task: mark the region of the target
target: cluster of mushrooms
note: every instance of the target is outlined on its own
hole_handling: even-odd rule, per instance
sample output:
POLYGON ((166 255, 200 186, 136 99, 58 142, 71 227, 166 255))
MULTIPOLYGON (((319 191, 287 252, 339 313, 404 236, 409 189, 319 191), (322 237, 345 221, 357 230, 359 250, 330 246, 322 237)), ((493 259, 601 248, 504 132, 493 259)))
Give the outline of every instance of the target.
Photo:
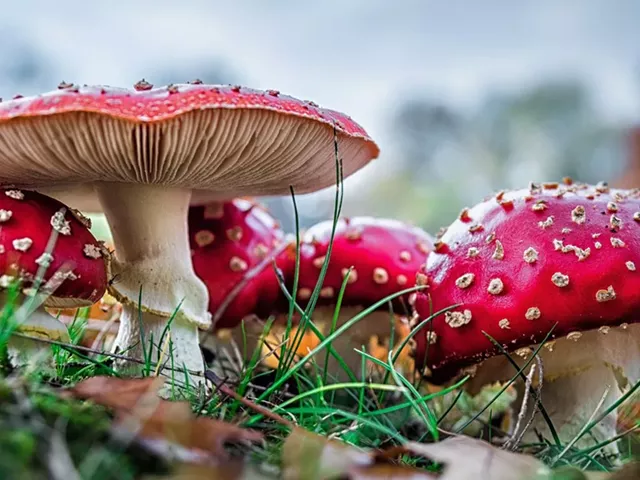
MULTIPOLYGON (((640 192, 571 182, 531 184, 528 189, 499 192, 467 210, 435 237, 399 221, 367 217, 338 219, 331 244, 333 222, 323 222, 305 231, 296 260, 296 243, 252 197, 312 192, 336 183, 336 145, 345 178, 378 157, 379 149, 364 130, 348 116, 272 91, 259 91, 237 86, 211 86, 199 82, 156 88, 142 80, 133 90, 63 84, 49 94, 0 102, 0 260, 2 301, 5 306, 22 305, 15 313, 21 333, 62 341, 69 340, 65 324, 44 308, 66 309, 97 304, 100 311, 119 320, 112 348, 120 354, 118 369, 135 375, 149 359, 199 381, 205 368, 199 343, 221 339, 209 332, 236 331, 242 321, 276 316, 276 326, 289 316, 290 303, 284 292, 291 292, 302 309, 311 299, 325 261, 329 258, 312 319, 326 333, 332 326, 337 301, 341 302, 338 325, 386 297, 418 285, 419 290, 401 295, 355 325, 332 344, 351 365, 359 365, 362 357, 354 349, 368 344, 371 352, 387 341, 392 330, 413 336, 409 366, 434 383, 445 384, 474 369, 467 389, 511 378, 517 370, 501 353, 514 352, 519 365, 537 364, 542 400, 562 439, 572 439, 599 405, 606 409, 640 378, 640 256, 640 192), (92 237, 89 222, 80 212, 104 212, 113 235, 112 249, 92 237)), ((21 335, 12 340, 8 350, 15 364, 30 363, 42 345, 21 335)), ((615 436, 616 409, 591 433, 595 442, 615 436)), ((550 434, 545 422, 537 415, 529 438, 550 434)))

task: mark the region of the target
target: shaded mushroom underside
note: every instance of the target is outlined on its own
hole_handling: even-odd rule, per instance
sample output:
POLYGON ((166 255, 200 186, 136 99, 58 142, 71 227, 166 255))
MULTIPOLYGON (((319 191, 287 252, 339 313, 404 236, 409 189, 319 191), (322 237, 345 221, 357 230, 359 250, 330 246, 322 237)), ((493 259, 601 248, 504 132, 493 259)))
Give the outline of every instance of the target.
MULTIPOLYGON (((280 114, 269 110, 210 109, 185 113, 173 119, 159 122, 136 123, 97 113, 81 112, 60 113, 41 117, 16 118, 0 123, 0 183, 50 192, 63 201, 73 199, 75 184, 90 193, 88 184, 96 182, 115 182, 154 184, 213 191, 211 195, 201 192, 201 200, 229 198, 239 195, 275 195, 288 193, 289 185, 293 185, 298 193, 310 192, 332 185, 336 177, 332 126, 309 119, 280 114)), ((376 153, 374 144, 338 132, 340 155, 344 160, 344 177, 363 167, 376 153)), ((95 201, 78 195, 76 190, 74 208, 97 206, 95 201)))

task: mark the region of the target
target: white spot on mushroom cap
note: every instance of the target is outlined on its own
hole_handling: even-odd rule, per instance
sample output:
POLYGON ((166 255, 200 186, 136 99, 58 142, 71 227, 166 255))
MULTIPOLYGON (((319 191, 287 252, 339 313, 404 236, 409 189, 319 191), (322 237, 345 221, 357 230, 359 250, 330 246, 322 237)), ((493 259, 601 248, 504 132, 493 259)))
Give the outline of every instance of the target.
POLYGON ((475 274, 471 273, 466 273, 457 278, 455 282, 456 286, 462 289, 465 289, 472 285, 475 279, 475 274))
POLYGON ((611 237, 610 240, 611 245, 615 248, 622 248, 626 246, 625 242, 619 238, 615 237, 611 237))
POLYGON ((51 264, 53 262, 54 258, 50 253, 44 252, 35 260, 35 263, 41 266, 48 268, 51 264))
POLYGON ((635 263, 631 261, 626 261, 625 264, 628 270, 631 271, 636 271, 636 267, 635 263))
POLYGON ((620 218, 615 215, 611 215, 610 220, 610 228, 613 230, 618 230, 622 228, 623 224, 622 220, 620 218))
POLYGON ((315 258, 313 261, 313 265, 317 268, 322 268, 326 258, 326 256, 322 256, 315 258))
POLYGON ((536 262, 538 258, 538 254, 537 250, 532 247, 529 247, 524 251, 523 256, 524 261, 530 264, 534 263, 536 262))
POLYGON ((406 276, 402 274, 400 274, 396 277, 396 281, 398 285, 402 286, 407 284, 408 280, 406 276))
POLYGON ((539 200, 535 202, 535 203, 531 208, 532 211, 538 212, 543 211, 548 208, 546 202, 546 200, 539 200))
POLYGON ((571 211, 572 221, 578 224, 584 224, 586 220, 586 211, 583 205, 578 205, 571 211))
POLYGON ((373 279, 375 283, 380 284, 384 284, 388 282, 389 278, 389 276, 387 272, 384 268, 380 267, 376 267, 373 271, 373 279))
POLYGON ((6 222, 11 219, 12 215, 13 215, 12 211, 3 209, 0 209, 0 223, 2 223, 6 222))
POLYGON ((7 288, 12 284, 16 277, 4 274, 0 276, 0 288, 7 288))
POLYGON ((610 301, 615 299, 616 298, 616 294, 614 289, 613 289, 612 285, 609 285, 605 291, 605 289, 601 289, 597 291, 595 296, 597 301, 601 303, 610 301))
POLYGON ((239 257, 235 256, 232 256, 229 262, 229 265, 230 269, 234 272, 242 272, 247 270, 248 266, 247 262, 243 259, 239 257))
POLYGON ((334 291, 333 287, 329 286, 321 288, 321 289, 319 293, 320 297, 325 298, 332 298, 334 295, 334 291))
POLYGON ((26 237, 18 239, 14 239, 12 242, 13 248, 18 251, 27 252, 32 245, 33 243, 32 239, 27 237, 26 237))
POLYGON ((67 221, 65 218, 66 209, 63 208, 53 214, 51 218, 50 223, 54 230, 61 234, 66 236, 71 235, 71 230, 70 221, 67 221))
POLYGON ((312 290, 308 288, 302 287, 304 288, 299 288, 297 293, 297 297, 303 300, 306 300, 310 298, 312 293, 312 290))
POLYGON ((541 310, 537 307, 532 307, 528 308, 525 314, 525 318, 528 320, 534 320, 539 319, 541 315, 541 310))
POLYGON ((477 256, 478 256, 479 252, 478 248, 474 247, 469 247, 468 251, 467 252, 467 257, 469 258, 473 258, 477 256))
POLYGON ((510 329, 510 321, 506 318, 504 318, 500 320, 498 324, 501 329, 510 329))
POLYGON ((498 295, 502 292, 504 288, 504 284, 500 278, 494 278, 490 280, 487 292, 493 295, 498 295))
POLYGON ((197 231, 194 235, 194 240, 199 247, 203 247, 207 246, 211 244, 215 241, 215 235, 210 231, 205 229, 197 231))
POLYGON ((504 249, 503 244, 499 241, 501 240, 496 240, 495 245, 496 243, 495 248, 492 258, 498 260, 503 260, 504 258, 504 249))
POLYGON ((85 244, 83 248, 83 253, 86 257, 94 259, 97 259, 102 257, 102 253, 101 249, 97 246, 92 244, 85 244))
POLYGON ((18 190, 5 190, 5 195, 11 198, 18 200, 23 200, 24 198, 24 194, 22 191, 18 190))
POLYGON ((554 284, 559 287, 564 287, 568 286, 569 282, 569 276, 561 273, 562 272, 556 272, 552 275, 551 279, 554 284))
POLYGON ((403 251, 401 251, 399 255, 400 260, 407 262, 411 261, 411 259, 412 257, 410 252, 405 250, 403 251))
POLYGON ((549 216, 546 220, 538 222, 538 226, 544 229, 545 229, 553 225, 554 221, 554 216, 549 216))
POLYGON ((243 231, 241 227, 240 226, 236 226, 229 229, 227 229, 226 234, 229 239, 233 241, 239 241, 241 240, 243 235, 243 231))
POLYGON ((461 312, 445 312, 445 321, 450 327, 454 328, 458 328, 469 323, 472 318, 471 310, 466 309, 461 312))

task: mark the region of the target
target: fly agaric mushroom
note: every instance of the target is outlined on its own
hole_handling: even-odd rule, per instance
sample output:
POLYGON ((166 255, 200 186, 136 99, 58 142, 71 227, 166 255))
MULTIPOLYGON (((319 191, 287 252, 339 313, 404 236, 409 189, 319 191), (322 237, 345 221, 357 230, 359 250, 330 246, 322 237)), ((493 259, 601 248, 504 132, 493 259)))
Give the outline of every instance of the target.
MULTIPOLYGON (((312 314, 313 320, 328 334, 332 324, 337 298, 345 277, 349 274, 337 324, 338 328, 365 308, 389 296, 409 287, 416 270, 425 262, 432 245, 432 238, 423 230, 395 220, 366 217, 338 218, 327 271, 319 296, 317 305, 312 314)), ((333 221, 324 221, 308 229, 303 238, 300 247, 299 283, 297 290, 297 302, 303 305, 307 303, 317 282, 329 248, 333 221)), ((354 349, 369 344, 372 337, 384 341, 390 334, 393 320, 386 306, 373 312, 344 334, 339 336, 332 344, 349 366, 359 371, 362 357, 354 349)), ((394 300, 394 311, 401 315, 406 307, 402 298, 394 300)), ((292 283, 292 274, 288 279, 289 287, 292 283)))
MULTIPOLYGON (((40 298, 33 298, 35 310, 23 319, 18 315, 18 331, 31 336, 63 341, 70 340, 65 325, 45 311, 44 306, 59 308, 89 306, 99 300, 106 290, 107 279, 103 255, 107 254, 104 248, 91 234, 85 218, 54 199, 35 192, 12 189, 2 189, 0 195, 0 294, 4 308, 11 308, 9 296, 10 288, 15 282, 19 282, 20 293, 14 301, 18 303, 30 302, 40 284, 39 292, 46 296, 43 305, 40 298)), ((49 345, 21 337, 12 337, 9 343, 9 353, 17 365, 31 364, 35 353, 50 351, 49 345)))
MULTIPOLYGON (((530 346, 541 343, 554 326, 550 347, 541 349, 544 370, 543 401, 562 439, 570 439, 583 427, 602 396, 606 383, 611 387, 604 409, 619 397, 622 389, 640 379, 640 337, 637 322, 640 305, 640 277, 635 265, 640 266, 640 195, 639 191, 613 190, 603 183, 597 185, 573 184, 568 179, 563 183, 531 184, 529 189, 500 193, 463 212, 438 241, 423 270, 417 274, 417 282, 429 288, 416 294, 415 308, 421 319, 455 304, 463 304, 438 316, 416 335, 416 362, 431 369, 432 379, 443 379, 460 368, 499 354, 499 350, 483 333, 487 333, 505 349, 526 356, 531 354, 530 346)), ((492 358, 478 374, 491 381, 512 377, 515 371, 502 357, 506 369, 500 374, 492 358)), ((592 432, 599 440, 615 435, 615 412, 592 432)), ((534 426, 543 433, 549 430, 539 414, 534 426)))
POLYGON ((279 283, 271 263, 287 245, 284 233, 275 219, 259 204, 246 199, 236 199, 231 201, 200 206, 194 206, 189 209, 189 236, 195 273, 207 286, 209 293, 209 308, 215 330, 233 328, 249 315, 255 315, 263 318, 271 314, 281 294, 279 283))
MULTIPOLYGON (((61 84, 59 90, 39 96, 0 103, 0 183, 19 184, 39 189, 56 188, 58 198, 73 197, 73 205, 95 205, 95 192, 113 233, 115 256, 109 264, 113 280, 109 291, 124 305, 116 346, 130 356, 162 363, 170 358, 169 367, 201 373, 204 367, 198 344, 198 329, 211 327, 206 286, 195 274, 190 259, 187 225, 187 213, 193 190, 200 190, 199 199, 222 200, 244 195, 267 195, 288 194, 290 185, 299 193, 312 192, 335 183, 334 138, 338 144, 346 177, 376 158, 380 150, 361 127, 345 115, 272 91, 259 91, 233 86, 191 84, 154 88, 142 80, 133 90, 61 84), (170 318, 173 318, 169 336, 165 336, 170 318), (168 352, 168 340, 172 340, 173 352, 168 352)), ((120 367, 137 372, 141 366, 129 363, 120 367)))

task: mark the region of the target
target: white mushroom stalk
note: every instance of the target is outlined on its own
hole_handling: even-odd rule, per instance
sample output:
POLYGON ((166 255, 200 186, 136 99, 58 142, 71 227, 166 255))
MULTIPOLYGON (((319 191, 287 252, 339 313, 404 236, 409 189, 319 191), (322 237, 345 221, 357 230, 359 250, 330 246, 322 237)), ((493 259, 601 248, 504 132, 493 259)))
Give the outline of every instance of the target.
MULTIPOLYGON (((170 370, 203 372, 204 365, 198 342, 198 328, 207 329, 211 324, 208 308, 208 293, 205 285, 194 273, 188 244, 187 215, 191 193, 189 189, 177 189, 141 184, 96 184, 96 190, 112 231, 115 253, 110 265, 111 292, 123 305, 119 332, 114 345, 123 354, 133 358, 162 364, 170 370)), ((129 372, 141 371, 142 365, 137 362, 128 362, 121 366, 129 372)))
MULTIPOLYGON (((29 310, 24 307, 29 307, 32 298, 20 292, 15 299, 11 299, 14 304, 14 314, 11 318, 15 321, 15 328, 7 342, 7 352, 9 361, 13 367, 38 369, 38 370, 52 375, 55 371, 55 364, 50 343, 41 340, 50 340, 69 343, 70 339, 65 325, 46 311, 42 304, 38 305, 38 299, 33 299, 36 309, 29 310)), ((7 306, 9 300, 7 291, 3 289, 0 293, 0 304, 7 306)), ((6 283, 2 281, 7 276, 2 276, 0 282, 6 287, 6 283)))

